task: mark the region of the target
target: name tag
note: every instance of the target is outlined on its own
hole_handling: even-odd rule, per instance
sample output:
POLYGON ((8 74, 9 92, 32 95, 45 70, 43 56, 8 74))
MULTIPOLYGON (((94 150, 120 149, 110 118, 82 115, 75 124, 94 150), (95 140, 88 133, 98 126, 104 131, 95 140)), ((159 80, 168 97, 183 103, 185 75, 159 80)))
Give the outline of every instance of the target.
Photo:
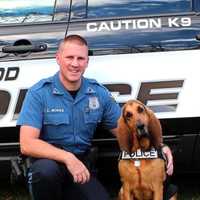
POLYGON ((130 154, 124 151, 122 151, 121 159, 153 159, 158 158, 158 154, 157 150, 153 149, 152 149, 149 151, 142 151, 139 149, 135 152, 130 153, 130 154))

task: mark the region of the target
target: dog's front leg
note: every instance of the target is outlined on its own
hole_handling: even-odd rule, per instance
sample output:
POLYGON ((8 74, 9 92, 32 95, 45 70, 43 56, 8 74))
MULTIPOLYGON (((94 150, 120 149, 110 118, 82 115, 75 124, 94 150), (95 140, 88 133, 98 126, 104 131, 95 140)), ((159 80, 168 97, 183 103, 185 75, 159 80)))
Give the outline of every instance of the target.
POLYGON ((156 188, 154 192, 153 199, 154 200, 163 200, 163 185, 162 184, 157 187, 156 188))
POLYGON ((121 192, 122 196, 121 194, 122 199, 120 200, 134 200, 134 198, 131 198, 132 194, 131 196, 130 184, 128 183, 124 183, 122 187, 122 192, 121 190, 122 194, 121 192))

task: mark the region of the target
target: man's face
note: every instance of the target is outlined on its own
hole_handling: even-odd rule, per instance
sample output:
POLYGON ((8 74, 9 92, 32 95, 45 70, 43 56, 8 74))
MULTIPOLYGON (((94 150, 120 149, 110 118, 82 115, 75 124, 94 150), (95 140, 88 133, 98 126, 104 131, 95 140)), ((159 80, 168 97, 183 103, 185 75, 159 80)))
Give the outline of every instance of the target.
POLYGON ((88 64, 88 50, 87 46, 72 42, 67 42, 65 43, 64 43, 58 52, 56 56, 57 63, 59 64, 60 68, 60 75, 61 81, 64 85, 65 87, 69 86, 73 84, 74 85, 78 84, 80 87, 81 78, 88 64))

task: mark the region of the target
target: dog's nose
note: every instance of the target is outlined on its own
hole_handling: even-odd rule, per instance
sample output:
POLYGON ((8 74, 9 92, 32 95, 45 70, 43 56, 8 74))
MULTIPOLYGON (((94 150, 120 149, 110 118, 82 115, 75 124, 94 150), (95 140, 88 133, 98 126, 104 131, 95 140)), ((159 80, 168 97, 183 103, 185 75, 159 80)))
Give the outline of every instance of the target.
POLYGON ((137 129, 141 130, 144 129, 144 124, 142 123, 137 123, 136 127, 137 125, 137 129))
POLYGON ((141 123, 137 123, 136 128, 137 126, 137 132, 139 137, 148 137, 149 134, 148 133, 145 127, 145 124, 141 123))

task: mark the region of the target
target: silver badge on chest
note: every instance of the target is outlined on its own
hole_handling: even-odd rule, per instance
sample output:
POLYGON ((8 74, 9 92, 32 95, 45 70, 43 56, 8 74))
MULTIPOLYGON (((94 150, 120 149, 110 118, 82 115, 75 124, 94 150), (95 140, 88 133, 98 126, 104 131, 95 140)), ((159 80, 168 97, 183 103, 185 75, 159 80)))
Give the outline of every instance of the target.
POLYGON ((100 105, 99 102, 98 98, 96 97, 89 97, 89 108, 92 109, 98 109, 100 105))

